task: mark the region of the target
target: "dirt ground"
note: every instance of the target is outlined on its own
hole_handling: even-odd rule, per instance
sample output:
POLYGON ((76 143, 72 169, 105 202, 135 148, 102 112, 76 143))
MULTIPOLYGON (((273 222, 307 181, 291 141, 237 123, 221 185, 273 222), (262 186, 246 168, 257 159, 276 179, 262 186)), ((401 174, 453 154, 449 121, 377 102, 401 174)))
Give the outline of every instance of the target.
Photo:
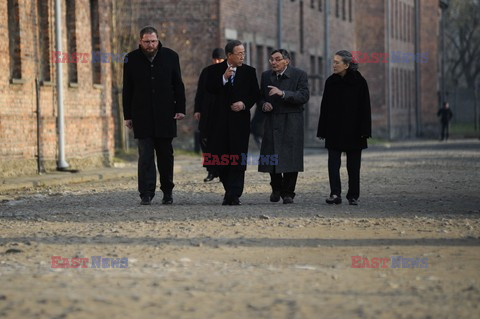
MULTIPOLYGON (((476 140, 461 140, 446 143, 432 142, 399 143, 367 149, 363 155, 360 206, 326 205, 325 200, 329 193, 326 151, 309 149, 305 158, 305 172, 299 175, 295 204, 269 203, 269 176, 249 167, 241 206, 221 206, 223 188, 219 182, 204 184, 205 173, 199 158, 184 156, 177 159, 182 168, 175 176, 174 205, 161 205, 161 192, 150 206, 140 206, 135 179, 107 181, 12 191, 2 195, 0 206, 0 318, 329 318, 480 318, 480 142, 476 140), (88 258, 87 268, 52 268, 52 255, 67 258, 88 258), (128 258, 127 268, 92 268, 92 255, 107 258, 128 258), (366 268, 376 259, 384 258, 384 268, 366 268), (391 256, 400 256, 406 264, 399 267, 391 256), (365 268, 352 268, 352 256, 361 256, 354 264, 365 268), (408 258, 422 262, 416 265, 408 262, 408 258)), ((347 176, 343 165, 342 182, 347 189, 347 176)))

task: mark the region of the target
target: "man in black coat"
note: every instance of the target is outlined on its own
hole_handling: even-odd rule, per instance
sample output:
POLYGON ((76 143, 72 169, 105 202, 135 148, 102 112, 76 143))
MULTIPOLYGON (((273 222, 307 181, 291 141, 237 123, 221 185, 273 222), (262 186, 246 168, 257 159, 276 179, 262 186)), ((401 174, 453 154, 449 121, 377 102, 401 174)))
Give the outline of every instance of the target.
POLYGON ((218 166, 220 178, 225 190, 223 205, 240 205, 240 198, 243 192, 245 172, 246 168, 250 130, 250 110, 256 102, 259 96, 259 91, 255 68, 243 64, 245 56, 245 49, 241 41, 235 40, 226 44, 225 51, 228 60, 221 63, 209 66, 207 70, 207 90, 215 96, 215 102, 210 111, 209 116, 212 124, 208 132, 208 146, 210 153, 204 157, 204 164, 218 166))
POLYGON ((453 116, 453 114, 449 106, 448 102, 444 102, 442 107, 437 113, 437 117, 440 117, 441 127, 440 141, 447 140, 448 140, 449 136, 449 123, 453 116))
POLYGON ((341 184, 339 171, 341 163, 341 153, 345 151, 347 158, 348 183, 349 187, 346 197, 351 205, 357 205, 360 192, 360 177, 361 155, 362 150, 367 148, 367 138, 371 137, 371 110, 369 92, 367 82, 357 70, 359 65, 354 62, 351 53, 342 49, 335 54, 333 64, 334 73, 326 81, 321 106, 317 136, 325 140, 325 146, 328 150, 328 167, 330 186, 330 197, 325 200, 329 204, 338 204, 342 203, 341 194, 341 184))
MULTIPOLYGON (((198 129, 200 134, 200 145, 203 153, 208 153, 208 148, 207 144, 208 142, 207 135, 209 127, 211 126, 211 122, 209 116, 208 116, 210 109, 214 103, 215 96, 207 92, 206 89, 207 74, 208 66, 202 70, 199 78, 195 97, 194 110, 194 117, 199 123, 198 129)), ((225 51, 221 48, 215 48, 212 53, 212 64, 222 63, 225 59, 225 51)), ((204 181, 205 182, 209 182, 220 175, 218 173, 214 165, 203 165, 206 167, 208 174, 204 181)))
POLYGON ((304 71, 290 65, 290 55, 287 50, 279 49, 272 52, 270 58, 271 70, 263 72, 261 82, 261 98, 259 104, 265 114, 264 132, 261 147, 261 157, 258 171, 270 173, 272 190, 270 197, 270 202, 278 202, 283 197, 283 204, 292 204, 295 196, 295 190, 298 173, 303 171, 304 145, 304 105, 309 101, 308 76, 304 71))
POLYGON ((139 158, 138 165, 138 187, 142 205, 150 205, 156 189, 155 153, 156 153, 161 189, 164 193, 162 204, 172 204, 173 174, 174 163, 172 141, 176 134, 176 121, 185 118, 185 89, 182 81, 178 54, 172 50, 162 46, 158 39, 158 31, 152 27, 145 27, 140 32, 139 48, 129 53, 125 59, 123 81, 123 106, 125 125, 134 131, 134 136, 138 141, 139 158))

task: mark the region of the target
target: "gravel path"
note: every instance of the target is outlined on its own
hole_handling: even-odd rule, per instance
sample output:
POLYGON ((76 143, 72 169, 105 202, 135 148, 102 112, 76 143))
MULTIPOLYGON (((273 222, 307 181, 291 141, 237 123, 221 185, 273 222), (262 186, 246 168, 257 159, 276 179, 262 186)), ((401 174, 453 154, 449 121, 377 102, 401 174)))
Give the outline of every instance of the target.
MULTIPOLYGON (((372 147, 363 153, 360 206, 345 205, 329 206, 324 201, 329 192, 325 150, 308 150, 305 159, 305 172, 299 175, 294 205, 269 202, 269 176, 248 167, 245 192, 240 207, 221 206, 223 188, 219 182, 204 184, 205 171, 200 167, 200 158, 183 156, 178 159, 183 169, 175 175, 174 206, 161 205, 161 193, 150 206, 140 206, 136 188, 136 178, 30 189, 2 194, 0 205, 0 317, 13 318, 345 318, 480 318, 480 141, 460 140, 447 143, 429 142, 396 143, 386 147, 372 147), (52 255, 64 258, 88 258, 87 268, 52 268, 52 255), (128 258, 128 266, 124 268, 92 268, 92 256, 99 256, 108 261, 128 258), (398 268, 391 256, 400 256, 406 264, 398 268), (352 256, 360 256, 355 265, 366 268, 352 268, 352 256), (385 267, 372 268, 383 257, 385 267), (415 266, 409 258, 427 263, 415 266)), ((346 189, 345 159, 342 158, 342 182, 346 189)))

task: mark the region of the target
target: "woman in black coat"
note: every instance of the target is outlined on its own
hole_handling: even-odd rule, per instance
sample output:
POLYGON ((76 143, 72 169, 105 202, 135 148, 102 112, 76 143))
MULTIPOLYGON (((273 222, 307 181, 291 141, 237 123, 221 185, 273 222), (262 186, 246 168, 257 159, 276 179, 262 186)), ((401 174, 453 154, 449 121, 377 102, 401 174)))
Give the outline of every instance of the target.
POLYGON ((371 137, 371 110, 369 92, 367 82, 357 70, 359 65, 352 60, 352 54, 344 49, 335 54, 333 62, 333 73, 326 81, 321 106, 317 135, 320 139, 325 139, 325 146, 328 150, 328 167, 330 186, 330 197, 325 200, 329 204, 338 204, 342 203, 341 194, 341 182, 340 177, 341 153, 345 151, 347 159, 347 168, 349 180, 348 185, 348 192, 346 197, 351 205, 357 205, 360 191, 360 177, 361 155, 362 150, 367 148, 367 138, 371 137))

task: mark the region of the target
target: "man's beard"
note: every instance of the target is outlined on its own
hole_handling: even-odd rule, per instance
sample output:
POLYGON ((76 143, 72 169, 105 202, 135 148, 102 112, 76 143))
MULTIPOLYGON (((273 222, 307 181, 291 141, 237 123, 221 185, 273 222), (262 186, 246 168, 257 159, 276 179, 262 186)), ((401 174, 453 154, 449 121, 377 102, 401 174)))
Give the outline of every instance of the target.
POLYGON ((155 56, 158 51, 158 49, 157 47, 154 51, 148 52, 150 51, 147 51, 141 47, 140 47, 142 51, 147 57, 151 58, 155 56))

